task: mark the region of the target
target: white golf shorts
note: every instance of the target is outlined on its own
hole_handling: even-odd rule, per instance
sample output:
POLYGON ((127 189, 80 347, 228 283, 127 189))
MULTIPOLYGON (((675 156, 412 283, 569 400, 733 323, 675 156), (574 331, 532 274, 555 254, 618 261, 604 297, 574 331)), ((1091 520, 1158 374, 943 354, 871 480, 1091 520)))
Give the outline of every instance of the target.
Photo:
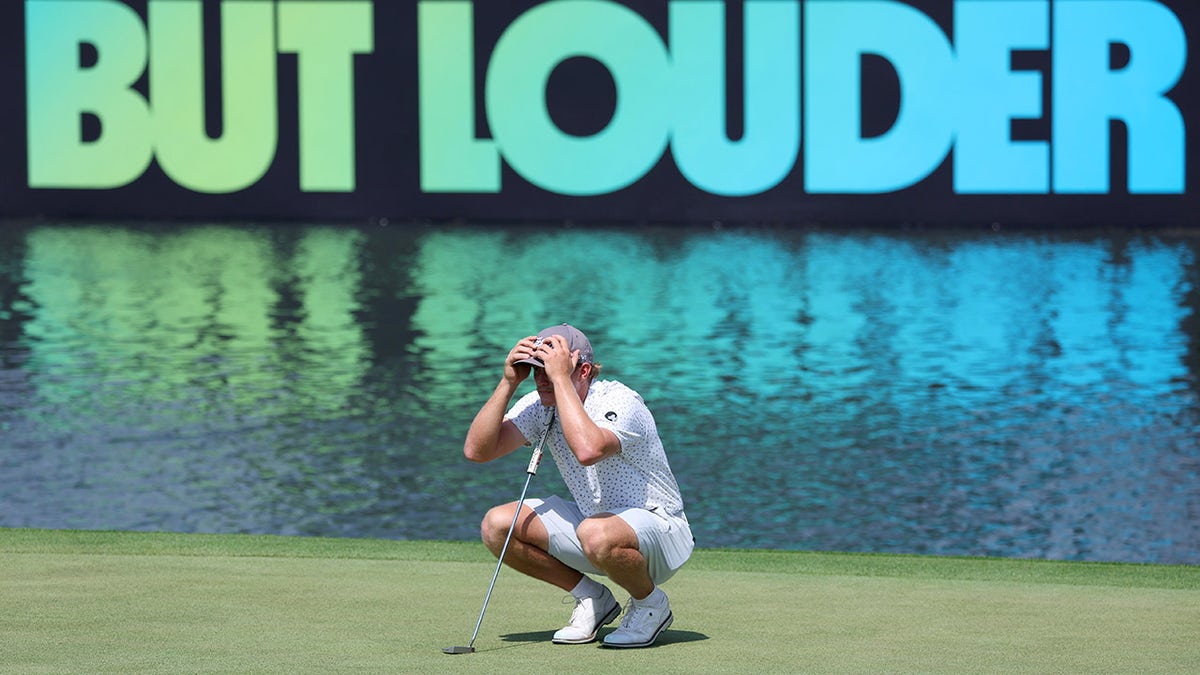
MULTIPOLYGON (((656 585, 665 582, 688 560, 694 547, 694 541, 688 522, 683 518, 673 518, 656 512, 638 508, 627 508, 613 511, 634 529, 637 535, 639 550, 647 561, 651 578, 656 585)), ((549 553, 570 567, 584 573, 603 575, 584 555, 576 530, 585 518, 576 503, 567 501, 557 496, 551 496, 544 499, 530 498, 524 503, 535 511, 549 534, 549 553)))

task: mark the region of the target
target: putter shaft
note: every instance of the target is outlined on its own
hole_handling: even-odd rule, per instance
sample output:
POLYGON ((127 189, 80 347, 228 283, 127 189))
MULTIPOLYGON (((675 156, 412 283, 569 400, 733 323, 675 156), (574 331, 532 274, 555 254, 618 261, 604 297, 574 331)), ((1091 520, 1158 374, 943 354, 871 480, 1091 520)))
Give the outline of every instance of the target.
POLYGON ((443 652, 449 654, 474 653, 473 645, 476 639, 506 553, 514 531, 530 483, 537 470, 542 455, 545 442, 555 421, 555 412, 552 408, 550 420, 538 443, 533 452, 527 468, 527 477, 522 490, 503 546, 497 561, 497 565, 490 583, 470 641, 466 647, 459 646, 444 648, 443 652))

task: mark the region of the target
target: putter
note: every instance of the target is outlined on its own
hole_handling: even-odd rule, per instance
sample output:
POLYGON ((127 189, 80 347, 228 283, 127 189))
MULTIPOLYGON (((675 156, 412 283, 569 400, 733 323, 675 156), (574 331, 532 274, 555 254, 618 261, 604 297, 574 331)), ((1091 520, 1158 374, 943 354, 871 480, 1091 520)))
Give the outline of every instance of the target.
POLYGON ((555 420, 555 410, 551 408, 551 416, 548 424, 532 454, 526 471, 527 477, 515 510, 514 516, 498 559, 497 565, 485 597, 482 608, 469 643, 465 646, 454 646, 443 648, 443 652, 447 654, 463 654, 476 652, 473 646, 477 636, 507 550, 512 536, 529 486, 532 478, 536 473, 542 454, 544 445, 555 420))

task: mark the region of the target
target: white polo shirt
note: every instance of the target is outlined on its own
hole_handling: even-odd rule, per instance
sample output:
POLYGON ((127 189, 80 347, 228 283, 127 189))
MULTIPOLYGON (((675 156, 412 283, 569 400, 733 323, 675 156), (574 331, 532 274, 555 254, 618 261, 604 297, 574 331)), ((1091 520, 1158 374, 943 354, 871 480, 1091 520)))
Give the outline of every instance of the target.
MULTIPOLYGON (((620 382, 609 380, 593 381, 584 403, 584 410, 595 424, 613 432, 621 443, 621 451, 590 466, 581 465, 568 446, 560 424, 556 422, 547 442, 547 446, 576 503, 585 517, 622 508, 637 507, 675 517, 683 517, 683 503, 676 480, 672 473, 653 417, 640 395, 620 382)), ((550 409, 542 406, 535 390, 519 399, 506 414, 530 443, 535 443, 542 435, 550 418, 550 409)))

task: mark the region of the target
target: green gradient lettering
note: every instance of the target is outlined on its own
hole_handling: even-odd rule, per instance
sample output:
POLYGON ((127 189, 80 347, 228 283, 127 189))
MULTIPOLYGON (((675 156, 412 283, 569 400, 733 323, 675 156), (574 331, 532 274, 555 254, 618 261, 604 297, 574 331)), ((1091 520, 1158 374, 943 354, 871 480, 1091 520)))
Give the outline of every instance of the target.
POLYGON ((765 191, 782 181, 794 166, 800 142, 799 4, 765 0, 747 0, 744 6, 744 133, 739 141, 730 141, 726 128, 725 53, 725 10, 722 3, 706 2, 671 3, 669 17, 675 116, 670 148, 680 171, 692 184, 708 192, 723 195, 747 195, 765 191))
POLYGON ((671 110, 669 98, 670 66, 662 39, 638 14, 619 4, 595 0, 555 1, 534 7, 511 24, 497 43, 489 65, 485 91, 488 118, 495 141, 507 161, 528 181, 548 191, 571 195, 593 195, 615 191, 639 180, 662 156, 668 140, 671 110), (590 57, 607 66, 617 87, 617 103, 611 122, 598 133, 583 138, 565 134, 552 122, 545 104, 546 83, 554 68, 565 59, 578 56, 590 57))
POLYGON ((282 2, 279 7, 279 52, 298 54, 299 81, 300 184, 303 191, 351 192, 355 189, 354 101, 353 54, 373 52, 373 6, 368 2, 282 2))
POLYGON ((26 2, 27 116, 28 183, 30 187, 102 189, 118 187, 133 181, 145 171, 152 158, 149 108, 143 98, 131 88, 142 72, 146 62, 146 34, 138 15, 125 5, 99 0, 43 0, 26 2), (99 139, 84 142, 81 118, 86 112, 96 116, 100 123, 99 139), (80 44, 93 45, 99 57, 91 67, 79 67, 80 44))
POLYGON ((274 157, 277 141, 276 81, 273 3, 269 0, 249 0, 221 5, 222 103, 222 131, 219 138, 210 138, 206 131, 203 62, 202 7, 200 0, 174 0, 149 3, 148 24, 151 37, 149 75, 157 158, 165 173, 179 184, 196 192, 227 193, 251 186, 265 174, 274 157))
MULTIPOLYGON (((1128 132, 1126 167, 1130 194, 1186 192, 1186 125, 1180 108, 1170 98, 1187 65, 1187 34, 1173 10, 1157 0, 957 0, 946 32, 924 12, 900 0, 744 0, 744 72, 743 133, 734 141, 727 130, 726 1, 673 0, 647 18, 617 0, 554 0, 532 4, 507 26, 487 25, 480 34, 499 36, 478 75, 473 0, 422 0, 415 2, 420 190, 427 193, 499 193, 505 164, 530 184, 559 195, 587 196, 616 192, 637 182, 663 161, 668 146, 683 181, 712 195, 747 196, 775 188, 793 174, 803 141, 804 192, 863 194, 903 190, 928 178, 953 153, 953 190, 963 194, 1108 193, 1111 173, 1110 124, 1120 122, 1128 132), (564 61, 580 57, 597 60, 613 79, 617 96, 612 118, 597 133, 567 134, 550 116, 547 82, 564 61), (898 116, 882 135, 862 135, 863 57, 882 56, 900 77, 898 116), (1041 71, 1013 71, 1014 51, 1050 51, 1050 90, 1041 71), (1013 141, 1013 121, 1034 119, 1050 126, 1049 139, 1013 141), (1129 49, 1128 64, 1109 64, 1113 44, 1129 49)), ((356 190, 355 56, 375 50, 374 3, 370 0, 220 0, 221 26, 204 39, 204 0, 146 0, 146 23, 122 0, 25 0, 25 44, 28 186, 35 188, 108 189, 136 182, 155 158, 169 179, 195 193, 227 193, 253 187, 272 169, 280 141, 277 64, 281 53, 296 56, 299 191, 352 192, 356 190), (221 45, 220 106, 205 100, 204 50, 221 45)), ((397 97, 407 80, 373 83, 397 97)), ((403 59, 410 45, 391 50, 403 59)))
POLYGON ((279 51, 298 55, 300 190, 350 192, 355 189, 355 157, 353 55, 374 49, 373 4, 368 1, 224 0, 221 4, 221 132, 210 137, 205 119, 203 0, 150 0, 147 4, 147 25, 120 0, 26 0, 28 159, 30 188, 114 188, 137 181, 155 157, 165 174, 182 187, 198 192, 225 193, 248 188, 260 180, 274 161, 278 142, 277 63, 279 51), (84 142, 82 119, 87 113, 100 120, 100 138, 84 142), (79 57, 82 44, 93 45, 98 56, 95 65, 80 67, 79 57), (149 103, 133 86, 148 69, 149 103), (280 28, 278 53, 275 31, 277 17, 280 28))
POLYGON ((467 192, 494 193, 500 191, 500 157, 493 141, 474 139, 475 122, 473 14, 473 3, 467 1, 419 2, 418 15, 420 161, 421 189, 426 192, 467 192))

